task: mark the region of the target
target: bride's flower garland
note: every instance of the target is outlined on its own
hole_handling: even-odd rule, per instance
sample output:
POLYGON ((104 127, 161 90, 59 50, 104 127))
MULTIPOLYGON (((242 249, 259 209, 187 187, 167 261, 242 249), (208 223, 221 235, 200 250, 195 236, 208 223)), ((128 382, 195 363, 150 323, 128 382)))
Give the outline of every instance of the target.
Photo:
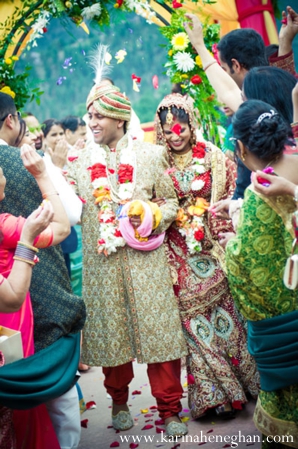
MULTIPOLYGON (((186 244, 191 255, 202 250, 202 245, 201 243, 205 236, 204 227, 202 216, 209 207, 209 203, 203 198, 197 197, 199 191, 201 191, 205 185, 207 180, 210 179, 210 175, 205 166, 205 151, 206 145, 202 142, 198 142, 192 149, 192 160, 189 168, 194 172, 195 176, 191 183, 191 190, 197 198, 195 204, 189 207, 186 212, 181 208, 179 209, 176 221, 180 234, 185 238, 186 244)), ((175 175, 179 170, 175 168, 168 170, 179 196, 179 181, 175 175)))
POLYGON ((111 175, 115 175, 115 170, 107 168, 106 152, 103 148, 93 149, 91 155, 92 166, 88 168, 91 178, 91 183, 94 189, 93 195, 96 199, 94 204, 98 204, 100 210, 98 214, 99 227, 98 254, 103 253, 107 256, 116 251, 118 247, 123 247, 126 243, 120 231, 118 218, 113 210, 112 205, 114 201, 120 205, 129 201, 132 197, 135 185, 136 173, 136 160, 131 137, 127 147, 121 150, 120 157, 120 161, 117 172, 118 191, 114 189, 110 180, 111 175))

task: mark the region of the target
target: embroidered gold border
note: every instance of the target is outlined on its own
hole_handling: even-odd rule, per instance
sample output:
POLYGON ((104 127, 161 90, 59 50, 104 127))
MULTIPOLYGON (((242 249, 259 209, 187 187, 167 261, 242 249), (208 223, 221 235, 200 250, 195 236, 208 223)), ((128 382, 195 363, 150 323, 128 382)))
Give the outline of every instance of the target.
POLYGON ((258 398, 253 418, 255 424, 258 430, 267 436, 292 436, 294 441, 292 442, 279 441, 284 445, 295 448, 298 448, 298 437, 297 439, 298 430, 297 426, 294 422, 281 420, 270 416, 263 408, 261 404, 260 398, 258 398))

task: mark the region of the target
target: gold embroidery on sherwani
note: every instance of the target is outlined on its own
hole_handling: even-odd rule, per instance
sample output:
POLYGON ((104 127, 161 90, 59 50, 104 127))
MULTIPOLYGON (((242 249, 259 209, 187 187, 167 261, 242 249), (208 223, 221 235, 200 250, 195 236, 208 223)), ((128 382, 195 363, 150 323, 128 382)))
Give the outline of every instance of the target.
MULTIPOLYGON (((135 250, 126 246, 107 257, 97 253, 98 227, 98 207, 94 203, 88 168, 91 164, 89 147, 80 151, 78 159, 69 163, 68 177, 76 183, 74 187, 79 195, 85 200, 82 222, 83 266, 83 296, 87 309, 87 320, 84 330, 82 358, 84 362, 94 366, 115 366, 123 364, 136 358, 141 363, 152 363, 178 359, 186 354, 186 347, 182 331, 177 304, 166 258, 164 245, 153 251, 146 252, 135 250)), ((165 151, 163 147, 141 142, 136 140, 133 145, 137 156, 136 183, 132 199, 147 201, 152 199, 152 192, 154 188, 158 197, 165 197, 167 201, 161 208, 163 218, 154 233, 160 233, 166 230, 176 217, 178 206, 174 189, 169 176, 164 174, 168 167, 165 151)), ((117 145, 117 150, 127 143, 125 135, 117 145)), ((115 211, 119 206, 114 202, 115 211)), ((113 155, 109 163, 113 164, 113 155)))

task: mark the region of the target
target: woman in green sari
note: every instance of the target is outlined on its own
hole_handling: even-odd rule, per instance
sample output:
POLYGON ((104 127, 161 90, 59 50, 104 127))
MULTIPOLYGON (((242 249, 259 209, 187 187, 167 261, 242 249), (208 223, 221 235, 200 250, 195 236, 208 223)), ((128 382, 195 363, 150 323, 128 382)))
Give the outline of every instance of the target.
MULTIPOLYGON (((297 209, 293 196, 265 196, 257 192, 252 185, 246 189, 243 205, 241 209, 236 237, 229 241, 226 248, 226 256, 229 282, 233 297, 241 312, 248 319, 248 350, 255 357, 261 378, 261 390, 254 414, 255 425, 263 434, 263 447, 278 448, 298 447, 298 290, 286 289, 283 278, 287 260, 291 253, 295 231, 292 224, 293 213, 297 209)), ((291 131, 275 109, 266 103, 256 100, 248 100, 242 104, 233 119, 234 133, 237 154, 251 171, 263 170, 272 172, 287 179, 294 184, 298 185, 298 156, 283 153, 285 144, 295 144, 291 138, 291 131)))

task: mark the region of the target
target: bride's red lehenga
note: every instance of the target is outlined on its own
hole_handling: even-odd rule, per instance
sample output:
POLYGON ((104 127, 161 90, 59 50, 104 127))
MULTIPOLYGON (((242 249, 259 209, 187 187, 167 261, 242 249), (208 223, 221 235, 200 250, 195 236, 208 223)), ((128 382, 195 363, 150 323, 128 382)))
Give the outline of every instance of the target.
POLYGON ((240 409, 247 400, 245 392, 249 392, 256 397, 259 390, 259 378, 254 360, 247 351, 245 321, 236 308, 229 288, 225 270, 225 254, 218 242, 218 234, 222 232, 233 232, 232 221, 219 219, 205 209, 200 217, 203 223, 200 233, 195 234, 202 250, 193 250, 195 243, 188 241, 183 232, 183 218, 188 217, 190 226, 195 226, 188 207, 212 203, 230 197, 235 187, 235 164, 225 157, 219 149, 210 143, 196 142, 194 135, 194 118, 191 100, 178 94, 167 95, 158 108, 158 112, 163 108, 168 110, 173 106, 184 110, 190 116, 190 126, 195 144, 192 149, 192 156, 189 152, 184 156, 172 153, 165 139, 159 118, 156 122, 157 143, 167 145, 171 168, 168 172, 172 179, 179 199, 179 220, 172 224, 167 233, 166 238, 168 258, 174 281, 174 290, 178 301, 183 329, 189 351, 187 362, 189 407, 194 418, 202 416, 208 409, 229 403, 236 409, 240 409), (200 157, 200 174, 198 174, 198 161, 195 146, 206 147, 200 157), (195 180, 196 187, 203 186, 198 190, 193 190, 195 180))

